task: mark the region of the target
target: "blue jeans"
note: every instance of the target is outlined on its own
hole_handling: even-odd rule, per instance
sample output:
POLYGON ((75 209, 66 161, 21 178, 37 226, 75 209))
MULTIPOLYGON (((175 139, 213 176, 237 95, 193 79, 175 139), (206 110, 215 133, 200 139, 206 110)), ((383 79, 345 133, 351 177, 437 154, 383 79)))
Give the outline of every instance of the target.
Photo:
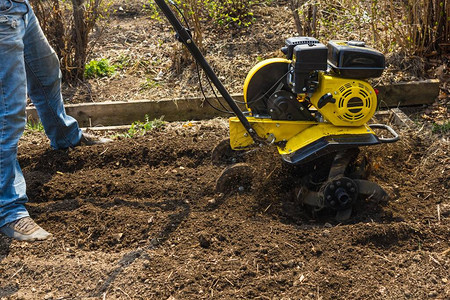
POLYGON ((25 110, 27 93, 35 106, 52 147, 56 149, 63 149, 76 146, 80 139, 82 133, 75 119, 66 115, 60 89, 61 81, 61 74, 59 66, 59 61, 54 51, 49 45, 27 0, 0 0, 0 189, 0 227, 8 223, 27 216, 28 213, 24 205, 27 201, 25 180, 17 160, 18 142, 24 130, 26 122, 25 110))

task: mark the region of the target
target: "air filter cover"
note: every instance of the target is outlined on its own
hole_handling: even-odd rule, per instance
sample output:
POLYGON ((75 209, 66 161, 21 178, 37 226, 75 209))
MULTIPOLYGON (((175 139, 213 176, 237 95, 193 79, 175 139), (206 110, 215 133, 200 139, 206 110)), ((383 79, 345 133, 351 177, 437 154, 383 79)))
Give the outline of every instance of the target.
POLYGON ((367 78, 375 78, 381 76, 381 75, 385 68, 385 58, 382 53, 374 49, 367 47, 364 42, 350 41, 329 41, 327 46, 328 48, 328 63, 337 74, 343 77, 348 78, 362 79, 367 78))

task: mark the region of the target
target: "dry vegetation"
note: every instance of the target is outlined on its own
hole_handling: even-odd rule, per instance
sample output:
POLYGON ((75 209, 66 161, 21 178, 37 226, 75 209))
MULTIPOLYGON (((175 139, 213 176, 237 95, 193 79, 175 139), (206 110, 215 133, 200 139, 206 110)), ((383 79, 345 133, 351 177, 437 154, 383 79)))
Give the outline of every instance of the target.
MULTIPOLYGON (((314 1, 289 0, 283 1, 259 0, 248 1, 237 0, 178 0, 178 5, 189 23, 195 39, 227 86, 233 92, 239 92, 246 74, 251 67, 261 59, 283 55, 278 51, 286 38, 297 35, 315 36, 324 42, 332 39, 361 40, 385 53, 388 58, 388 70, 383 78, 386 82, 414 80, 437 76, 436 71, 447 75, 450 32, 448 21, 450 6, 446 1, 426 1, 416 0, 398 1, 376 0, 352 1, 348 0, 314 1)), ((103 72, 100 79, 95 78, 81 84, 81 88, 74 88, 81 94, 68 98, 70 102, 140 99, 145 98, 155 99, 199 94, 197 75, 190 56, 181 44, 174 40, 172 30, 153 2, 148 0, 132 0, 116 2, 103 0, 75 1, 69 2, 57 0, 47 1, 33 0, 44 30, 61 58, 63 72, 67 84, 78 87, 86 64, 107 59, 109 65, 117 72, 103 72), (113 87, 120 85, 127 88, 107 93, 101 86, 113 87)))

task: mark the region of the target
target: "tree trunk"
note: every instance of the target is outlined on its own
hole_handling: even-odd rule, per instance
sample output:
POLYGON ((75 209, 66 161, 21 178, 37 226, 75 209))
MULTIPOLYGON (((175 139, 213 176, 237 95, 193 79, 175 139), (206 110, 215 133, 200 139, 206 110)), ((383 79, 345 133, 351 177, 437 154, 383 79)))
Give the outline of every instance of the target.
POLYGON ((83 80, 86 60, 86 53, 88 37, 87 34, 87 27, 85 21, 84 15, 85 11, 84 5, 84 0, 72 0, 73 8, 74 30, 72 38, 74 42, 73 44, 75 48, 74 57, 74 67, 73 73, 69 75, 74 79, 78 79, 83 80))
POLYGON ((300 4, 299 1, 300 0, 290 0, 289 3, 291 9, 293 14, 293 16, 297 31, 299 36, 301 36, 305 33, 303 33, 303 28, 301 20, 300 21, 299 11, 298 9, 300 4))

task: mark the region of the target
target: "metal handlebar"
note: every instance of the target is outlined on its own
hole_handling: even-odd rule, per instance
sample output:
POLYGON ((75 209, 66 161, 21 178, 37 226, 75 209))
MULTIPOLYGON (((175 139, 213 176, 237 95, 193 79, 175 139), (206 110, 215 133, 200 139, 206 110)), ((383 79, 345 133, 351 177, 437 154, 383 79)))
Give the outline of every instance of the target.
POLYGON ((378 136, 378 140, 383 143, 393 143, 399 140, 400 138, 398 133, 393 129, 389 126, 384 124, 370 124, 368 125, 371 129, 376 128, 386 130, 394 136, 390 138, 379 138, 378 136))

